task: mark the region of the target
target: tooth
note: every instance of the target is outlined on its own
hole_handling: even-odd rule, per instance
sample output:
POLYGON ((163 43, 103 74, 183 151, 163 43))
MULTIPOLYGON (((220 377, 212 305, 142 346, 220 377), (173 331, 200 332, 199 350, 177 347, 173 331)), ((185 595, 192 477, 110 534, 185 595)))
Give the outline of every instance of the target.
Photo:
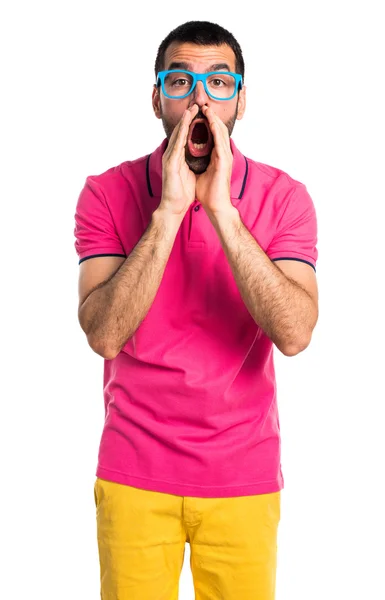
POLYGON ((197 143, 193 143, 194 147, 198 149, 201 149, 205 147, 207 145, 204 143, 199 144, 197 143))

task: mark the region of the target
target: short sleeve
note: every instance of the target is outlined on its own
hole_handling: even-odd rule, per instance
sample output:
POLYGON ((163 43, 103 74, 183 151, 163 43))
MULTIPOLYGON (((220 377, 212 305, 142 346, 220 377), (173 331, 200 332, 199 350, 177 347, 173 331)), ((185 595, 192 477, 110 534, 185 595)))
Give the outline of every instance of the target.
POLYGON ((297 260, 310 264, 315 271, 318 256, 317 243, 317 234, 318 236, 316 211, 312 200, 304 184, 298 183, 290 195, 274 236, 267 249, 266 253, 272 261, 281 259, 288 260, 297 260))
POLYGON ((87 177, 84 187, 81 191, 76 205, 74 234, 75 238, 74 246, 79 258, 79 264, 86 259, 97 256, 121 256, 126 257, 122 243, 116 231, 113 219, 106 199, 98 183, 91 177, 87 177))

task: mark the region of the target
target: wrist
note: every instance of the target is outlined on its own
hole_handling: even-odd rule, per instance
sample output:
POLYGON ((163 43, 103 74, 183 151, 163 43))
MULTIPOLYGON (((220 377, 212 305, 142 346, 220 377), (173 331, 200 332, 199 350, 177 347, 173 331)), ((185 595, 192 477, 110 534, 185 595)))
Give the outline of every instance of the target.
POLYGON ((152 220, 157 223, 160 224, 160 223, 168 227, 174 227, 178 229, 184 217, 184 213, 180 214, 172 212, 170 209, 163 206, 159 206, 152 214, 152 220))
POLYGON ((211 222, 215 223, 226 222, 232 221, 236 225, 240 220, 240 214, 238 210, 234 205, 231 204, 220 210, 212 211, 208 210, 206 211, 211 222))

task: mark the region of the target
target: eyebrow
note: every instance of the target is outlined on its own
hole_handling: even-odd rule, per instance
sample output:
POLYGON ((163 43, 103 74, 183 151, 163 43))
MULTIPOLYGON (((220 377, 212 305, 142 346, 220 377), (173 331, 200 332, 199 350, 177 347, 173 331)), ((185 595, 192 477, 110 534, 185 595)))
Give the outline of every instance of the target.
MULTIPOLYGON (((207 68, 205 72, 226 70, 230 72, 231 71, 229 65, 226 63, 216 63, 207 68)), ((190 64, 186 62, 172 62, 169 66, 167 70, 178 69, 190 70, 191 72, 190 64)))

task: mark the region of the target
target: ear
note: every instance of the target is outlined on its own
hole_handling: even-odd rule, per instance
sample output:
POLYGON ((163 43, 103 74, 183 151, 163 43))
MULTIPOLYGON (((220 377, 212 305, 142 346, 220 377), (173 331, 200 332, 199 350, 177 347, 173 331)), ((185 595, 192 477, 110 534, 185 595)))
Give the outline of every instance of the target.
POLYGON ((155 115, 159 120, 161 117, 160 95, 160 87, 158 88, 154 83, 153 87, 152 96, 152 104, 155 115))
POLYGON ((242 88, 239 92, 238 112, 237 117, 238 120, 242 119, 246 108, 246 87, 244 84, 242 88))

